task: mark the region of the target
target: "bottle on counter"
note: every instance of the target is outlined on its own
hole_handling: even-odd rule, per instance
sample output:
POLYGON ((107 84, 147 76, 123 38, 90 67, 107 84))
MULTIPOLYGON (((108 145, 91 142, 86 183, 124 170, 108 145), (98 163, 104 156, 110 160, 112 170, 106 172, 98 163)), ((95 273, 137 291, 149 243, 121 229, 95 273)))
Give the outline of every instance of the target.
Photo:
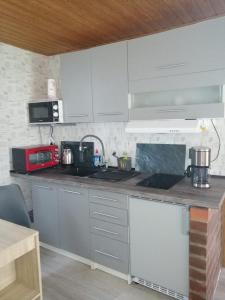
POLYGON ((93 157, 93 163, 94 167, 99 167, 101 164, 101 154, 100 156, 99 151, 100 150, 96 149, 95 154, 93 157))

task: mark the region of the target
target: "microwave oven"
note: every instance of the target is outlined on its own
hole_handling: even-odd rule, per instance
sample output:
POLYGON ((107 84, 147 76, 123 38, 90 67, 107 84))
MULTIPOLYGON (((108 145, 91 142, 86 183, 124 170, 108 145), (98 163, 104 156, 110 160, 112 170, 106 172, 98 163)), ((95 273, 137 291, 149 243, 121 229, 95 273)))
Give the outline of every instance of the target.
POLYGON ((59 164, 59 150, 57 145, 37 145, 39 146, 20 147, 16 148, 12 148, 12 159, 13 169, 15 172, 22 173, 29 173, 38 170, 46 168, 53 167, 59 164))
POLYGON ((28 103, 29 119, 29 123, 32 124, 39 124, 43 123, 47 124, 56 123, 62 123, 63 121, 63 105, 62 100, 48 100, 50 101, 46 101, 32 102, 28 103))

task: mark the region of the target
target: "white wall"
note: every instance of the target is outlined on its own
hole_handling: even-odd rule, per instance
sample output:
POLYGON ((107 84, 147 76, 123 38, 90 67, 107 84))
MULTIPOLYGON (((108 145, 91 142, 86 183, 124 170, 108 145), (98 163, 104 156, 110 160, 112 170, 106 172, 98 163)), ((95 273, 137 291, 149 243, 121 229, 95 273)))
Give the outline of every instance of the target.
MULTIPOLYGON (((28 126, 27 117, 27 102, 33 99, 40 99, 46 97, 47 89, 47 78, 54 78, 59 82, 59 56, 48 57, 33 53, 10 46, 4 44, 0 44, 0 184, 5 184, 10 182, 9 170, 10 168, 10 148, 14 146, 38 144, 41 140, 37 127, 32 127, 28 126)), ((106 148, 106 157, 113 166, 117 161, 110 155, 115 149, 119 155, 126 150, 134 159, 136 143, 177 143, 186 144, 188 148, 195 145, 204 145, 212 147, 212 156, 214 157, 216 153, 218 145, 217 137, 213 131, 206 134, 172 134, 164 135, 142 134, 129 134, 125 133, 125 123, 119 123, 97 124, 92 123, 88 124, 79 124, 72 126, 57 126, 55 129, 55 136, 57 141, 66 140, 78 140, 86 134, 90 133, 95 134, 102 138, 106 148)), ((225 120, 220 120, 216 122, 222 141, 220 157, 212 166, 212 173, 221 175, 225 175, 225 120)), ((41 128, 42 143, 48 142, 48 136, 49 128, 41 128)), ((30 193, 26 185, 22 184, 29 207, 31 207, 30 197, 30 193)))

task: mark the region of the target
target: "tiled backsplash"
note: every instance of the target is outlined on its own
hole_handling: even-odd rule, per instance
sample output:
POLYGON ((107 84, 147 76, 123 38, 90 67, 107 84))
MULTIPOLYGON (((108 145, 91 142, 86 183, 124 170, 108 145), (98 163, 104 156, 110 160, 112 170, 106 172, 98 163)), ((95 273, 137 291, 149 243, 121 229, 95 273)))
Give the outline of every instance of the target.
MULTIPOLYGON (((42 99, 46 97, 47 91, 47 78, 55 78, 59 84, 59 56, 48 57, 33 53, 0 43, 0 144, 0 184, 5 184, 10 182, 9 170, 10 168, 10 153, 9 149, 13 146, 37 144, 41 142, 46 143, 48 139, 49 128, 42 127, 40 133, 36 126, 28 126, 27 113, 27 102, 33 99, 42 99)), ((119 156, 125 151, 132 156, 134 166, 135 158, 136 143, 153 143, 186 144, 188 148, 197 145, 203 145, 212 147, 212 157, 214 157, 218 148, 218 141, 215 133, 211 128, 209 133, 195 134, 135 134, 125 133, 125 123, 116 123, 98 124, 90 123, 88 124, 80 124, 68 126, 56 126, 54 132, 57 142, 64 140, 79 140, 85 135, 89 133, 97 135, 103 140, 106 150, 106 157, 110 165, 116 165, 116 160, 111 154, 115 150, 119 156)), ((221 152, 217 161, 213 163, 211 173, 225 175, 225 119, 215 121, 221 137, 221 152)), ((30 199, 29 189, 25 188, 24 191, 28 200, 30 199)), ((58 94, 60 97, 60 89, 58 89, 58 94)), ((32 206, 30 201, 28 206, 32 206)))
MULTIPOLYGON (((218 138, 211 127, 209 133, 193 134, 136 134, 126 133, 125 130, 126 123, 110 123, 106 124, 96 123, 98 124, 91 123, 87 124, 79 124, 72 126, 56 126, 54 132, 57 143, 61 140, 74 140, 79 141, 82 137, 88 133, 96 135, 102 139, 106 149, 106 158, 110 165, 115 165, 117 161, 112 155, 112 151, 116 151, 119 156, 125 151, 132 157, 132 163, 135 167, 136 144, 139 143, 182 144, 186 144, 187 150, 191 147, 194 146, 204 145, 212 148, 212 158, 216 157, 218 146, 218 138)), ((225 120, 217 120, 215 123, 218 129, 222 143, 219 158, 212 164, 211 173, 219 175, 225 175, 225 120)), ((49 130, 45 128, 41 129, 42 135, 43 142, 48 142, 48 134, 49 130)), ((188 150, 186 155, 186 164, 187 166, 190 162, 188 158, 188 150)), ((100 145, 96 147, 100 149, 100 145)))

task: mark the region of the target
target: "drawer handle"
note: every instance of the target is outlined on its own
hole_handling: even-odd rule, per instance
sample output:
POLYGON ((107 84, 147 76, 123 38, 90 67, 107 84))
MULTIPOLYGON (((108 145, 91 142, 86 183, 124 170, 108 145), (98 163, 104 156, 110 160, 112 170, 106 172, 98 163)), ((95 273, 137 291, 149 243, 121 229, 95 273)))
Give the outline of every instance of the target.
POLYGON ((111 201, 114 202, 118 202, 118 200, 104 197, 100 196, 91 196, 94 198, 105 200, 111 201))
POLYGON ((46 189, 50 189, 50 187, 46 186, 38 185, 34 185, 34 187, 36 187, 46 189))
POLYGON ((108 214, 103 213, 94 211, 93 214, 107 217, 115 219, 118 219, 119 217, 108 214))
POLYGON ((115 235, 119 235, 117 234, 119 233, 111 231, 104 229, 94 226, 94 228, 95 230, 107 233, 115 235))
POLYGON ((75 115, 69 115, 66 117, 86 117, 89 115, 87 114, 79 114, 75 115))
POLYGON ((94 251, 96 252, 103 255, 113 258, 117 260, 120 260, 120 258, 116 256, 109 254, 108 253, 97 250, 94 251))
POLYGON ((159 113, 171 113, 182 112, 185 110, 183 109, 160 109, 156 111, 159 113))
POLYGON ((120 112, 110 112, 112 113, 108 112, 110 113, 97 113, 98 116, 110 116, 113 115, 111 116, 116 115, 122 115, 122 113, 120 112))
POLYGON ((162 70, 173 69, 183 67, 186 65, 183 61, 182 63, 171 64, 158 66, 157 69, 162 70))
POLYGON ((81 193, 79 192, 68 190, 66 190, 62 189, 61 191, 69 193, 81 195, 81 193))

